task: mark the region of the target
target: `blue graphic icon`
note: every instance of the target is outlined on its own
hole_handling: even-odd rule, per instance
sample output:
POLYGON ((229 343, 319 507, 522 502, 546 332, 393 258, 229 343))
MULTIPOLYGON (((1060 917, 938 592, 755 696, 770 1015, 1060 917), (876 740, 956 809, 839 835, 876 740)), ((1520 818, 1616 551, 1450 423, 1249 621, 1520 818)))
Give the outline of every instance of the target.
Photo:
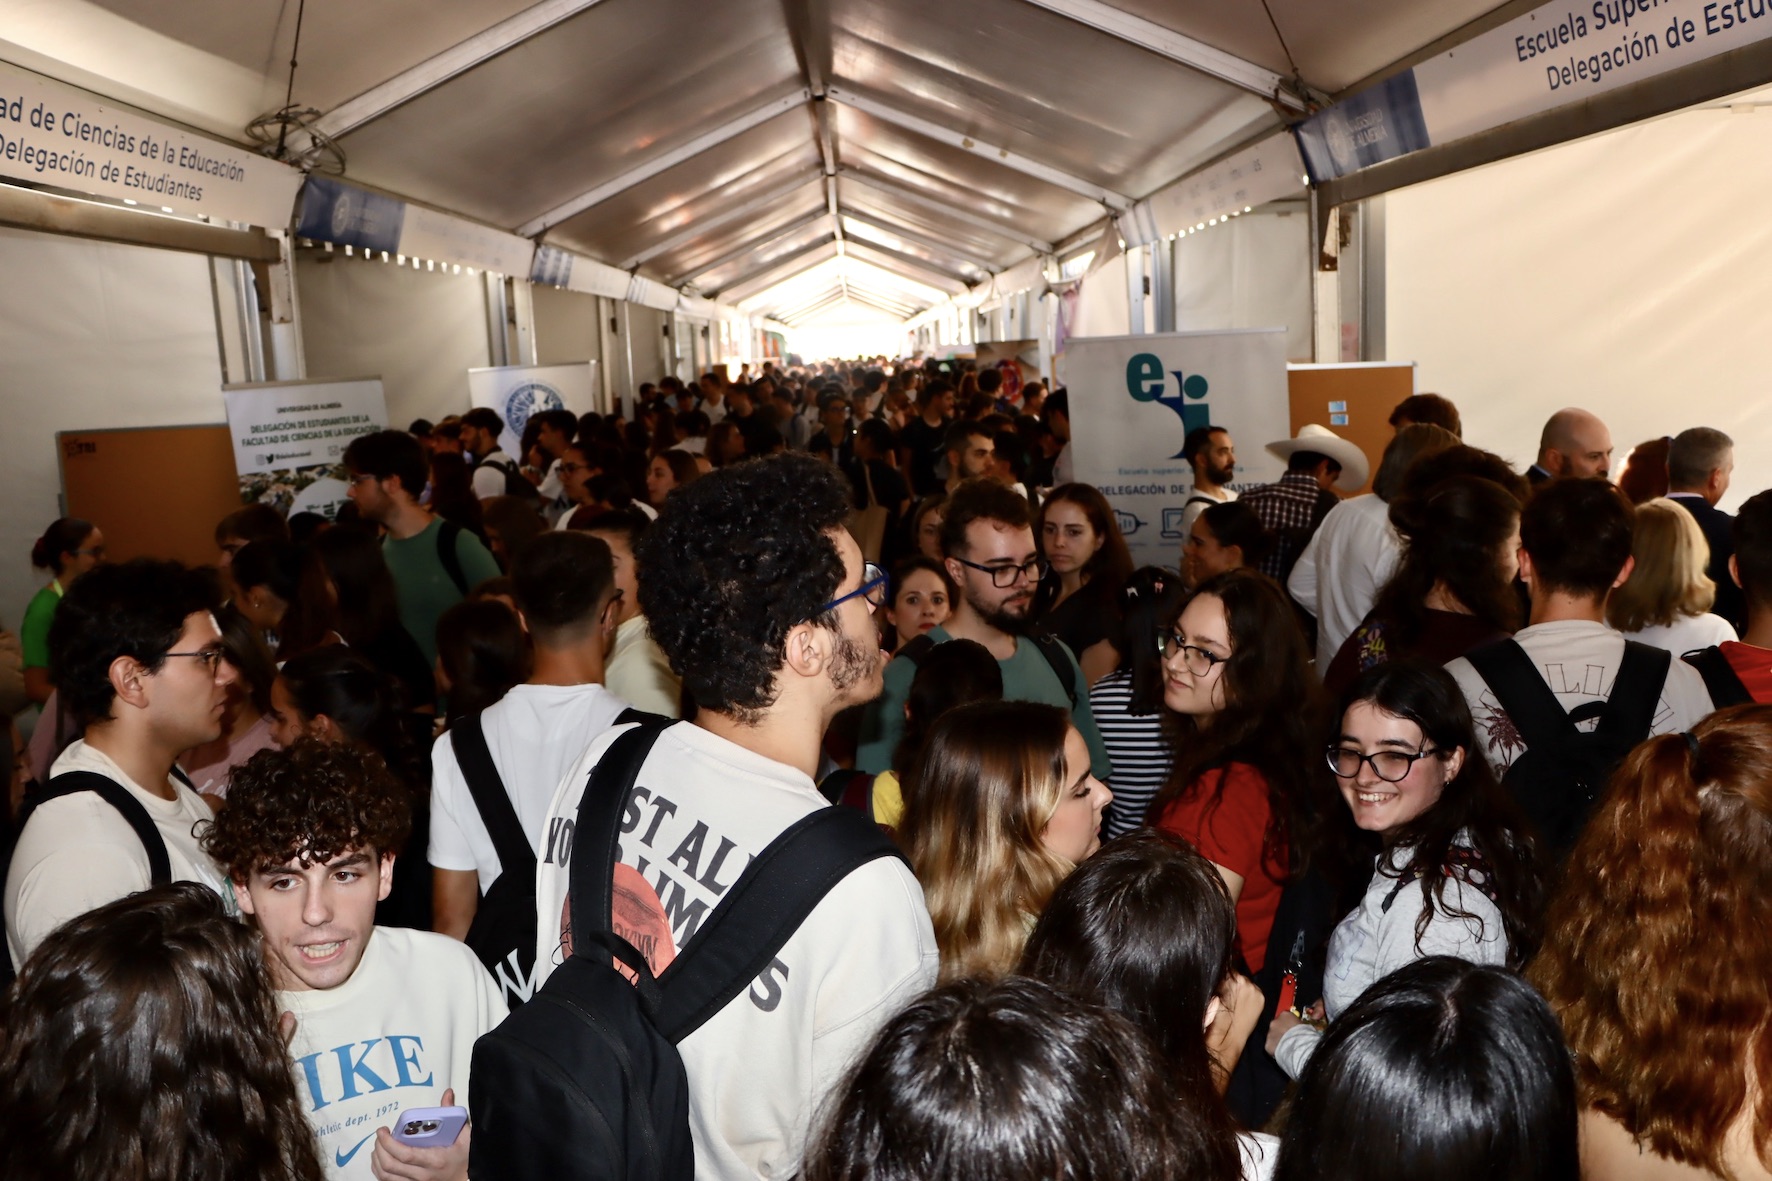
POLYGON ((1116 520, 1122 536, 1130 536, 1134 534, 1146 524, 1134 514, 1121 509, 1115 509, 1116 520))
POLYGON ((1185 514, 1186 506, 1180 507, 1164 508, 1162 526, 1160 535, 1165 539, 1176 540, 1182 539, 1184 535, 1181 528, 1181 524, 1185 514))
POLYGON ((564 409, 563 396, 553 387, 540 381, 530 381, 514 388, 507 397, 504 417, 509 431, 520 439, 527 423, 533 415, 542 411, 564 409))
MULTIPOLYGON (((1182 421, 1183 435, 1192 430, 1209 425, 1210 413, 1205 401, 1209 387, 1208 380, 1201 374, 1187 374, 1178 369, 1165 373, 1161 359, 1151 353, 1140 353, 1129 359, 1127 367, 1127 393, 1135 400, 1163 405, 1175 412, 1182 421), (1176 380, 1172 393, 1168 381, 1170 374, 1176 380)), ((1172 458, 1182 458, 1179 449, 1172 458)))

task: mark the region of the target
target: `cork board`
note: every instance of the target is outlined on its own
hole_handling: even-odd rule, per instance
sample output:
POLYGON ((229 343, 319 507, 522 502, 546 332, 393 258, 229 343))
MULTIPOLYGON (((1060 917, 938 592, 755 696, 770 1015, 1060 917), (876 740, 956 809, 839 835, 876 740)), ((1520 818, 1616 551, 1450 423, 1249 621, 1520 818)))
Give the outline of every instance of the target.
POLYGON ((212 565, 218 555, 212 535, 217 521, 242 505, 229 431, 225 424, 57 432, 57 440, 65 514, 94 522, 105 534, 108 560, 115 562, 138 557, 174 558, 192 565, 212 565))
MULTIPOLYGON (((1357 444, 1367 456, 1371 473, 1375 474, 1384 451, 1394 433, 1387 420, 1397 404, 1414 393, 1415 363, 1383 363, 1288 365, 1290 423, 1294 438, 1302 426, 1314 422, 1357 444)), ((1359 492, 1371 491, 1371 476, 1359 492)))

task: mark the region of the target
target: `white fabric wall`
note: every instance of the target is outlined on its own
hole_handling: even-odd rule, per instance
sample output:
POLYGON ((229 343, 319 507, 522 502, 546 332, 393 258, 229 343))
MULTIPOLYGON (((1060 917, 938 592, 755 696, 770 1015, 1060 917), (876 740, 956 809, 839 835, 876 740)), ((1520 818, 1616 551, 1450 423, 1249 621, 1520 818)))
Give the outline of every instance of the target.
POLYGON ((1386 197, 1386 335, 1388 358, 1418 362, 1417 389, 1442 393, 1459 404, 1468 440, 1524 465, 1534 459, 1539 431, 1546 416, 1564 405, 1584 406, 1608 422, 1618 464, 1642 441, 1701 424, 1724 430, 1736 440, 1736 471, 1725 509, 1772 484, 1772 401, 1766 396, 1772 360, 1764 310, 1772 304, 1772 228, 1761 205, 1772 186, 1772 110, 1748 116, 1724 110, 1694 110, 1397 192, 1386 197))
POLYGON ((469 409, 466 369, 491 365, 484 277, 478 274, 445 274, 305 249, 297 255, 297 280, 308 374, 314 378, 382 377, 391 425, 402 428, 420 416, 433 420, 469 409))
POLYGON ((30 568, 29 553, 34 540, 59 514, 60 477, 55 435, 60 430, 223 422, 221 363, 207 258, 201 256, 0 228, 0 366, 0 400, 4 405, 7 459, 0 472, 0 620, 16 632, 29 598, 47 576, 30 568))
POLYGON ((537 284, 533 289, 537 363, 543 365, 573 363, 600 359, 602 329, 598 297, 537 284))
POLYGON ((1306 363, 1312 359, 1311 304, 1307 214, 1283 215, 1262 213, 1245 215, 1174 241, 1177 331, 1203 331, 1243 328, 1286 327, 1286 354, 1289 361, 1306 363))

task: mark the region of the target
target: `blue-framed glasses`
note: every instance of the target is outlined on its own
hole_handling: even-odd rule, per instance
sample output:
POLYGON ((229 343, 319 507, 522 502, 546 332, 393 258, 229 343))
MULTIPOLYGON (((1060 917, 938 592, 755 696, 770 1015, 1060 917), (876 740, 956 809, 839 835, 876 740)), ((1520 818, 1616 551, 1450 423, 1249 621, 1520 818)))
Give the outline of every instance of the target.
POLYGON ((864 563, 862 584, 859 588, 835 599, 819 607, 814 615, 822 615, 855 597, 863 597, 871 607, 880 607, 886 603, 888 575, 882 568, 872 563, 864 563))

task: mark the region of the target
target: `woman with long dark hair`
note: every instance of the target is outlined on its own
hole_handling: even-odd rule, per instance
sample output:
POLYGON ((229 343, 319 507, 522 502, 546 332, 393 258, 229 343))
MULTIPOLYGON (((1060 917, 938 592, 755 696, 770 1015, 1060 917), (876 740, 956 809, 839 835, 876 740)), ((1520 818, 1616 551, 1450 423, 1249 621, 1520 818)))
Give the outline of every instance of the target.
MULTIPOLYGON (((1295 1091, 1274 1176, 1277 1181, 1480 1181, 1575 1181, 1581 1171, 1576 1132, 1576 1097, 1570 1062, 1552 1014, 1532 988, 1509 971, 1437 955, 1410 963, 1367 989, 1330 1030, 1295 1091)), ((1586 1175, 1596 1181, 1621 1181, 1627 1174, 1593 1169, 1591 1160, 1586 1175)))
MULTIPOLYGON (((1441 953, 1475 962, 1519 967, 1536 949, 1542 902, 1541 875, 1524 823, 1483 757, 1467 703, 1453 678, 1440 665, 1397 660, 1368 670, 1344 695, 1338 728, 1325 754, 1352 828, 1342 827, 1352 860, 1376 859, 1370 883, 1357 907, 1341 921, 1330 938, 1321 1008, 1332 1023, 1369 985, 1413 960, 1441 953)), ((1267 1036, 1268 1047, 1287 1074, 1296 1079, 1322 1037, 1317 1029, 1284 1011, 1275 1015, 1267 1036)))
POLYGON ((106 1181, 127 1176, 138 1181, 320 1181, 325 1175, 279 1028, 275 993, 260 940, 253 928, 229 918, 215 892, 194 882, 178 882, 134 894, 74 918, 47 936, 25 963, 10 993, 0 1040, 0 1136, 8 1181, 106 1181))
POLYGON ((1240 1132, 1221 1094, 1260 1011, 1262 996, 1253 983, 1233 973, 1231 960, 1236 934, 1235 911, 1222 878, 1202 855, 1170 833, 1147 829, 1112 842, 1072 873, 1056 891, 1029 937, 1019 971, 1124 1015, 1147 1034, 1162 1052, 1170 1091, 1196 1141, 1195 1156, 1210 1164, 1198 1176, 1265 1176, 1271 1169, 1277 1144, 1270 1138, 1240 1132))
POLYGON ((1189 585, 1196 586, 1215 576, 1238 569, 1258 567, 1273 547, 1274 538, 1249 506, 1235 501, 1210 506, 1196 517, 1183 544, 1182 571, 1189 585))
POLYGON ((236 589, 232 603, 254 626, 275 639, 274 652, 279 662, 339 640, 337 592, 326 575, 325 568, 314 555, 288 541, 260 541, 247 544, 236 553, 229 569, 236 589))
POLYGON ((1160 567, 1144 567, 1133 573, 1119 594, 1118 667, 1090 688, 1090 707, 1113 767, 1109 782, 1115 796, 1104 822, 1104 841, 1126 834, 1143 824, 1151 802, 1170 776, 1171 754, 1165 734, 1163 648, 1168 622, 1176 616, 1185 592, 1177 573, 1160 567))
POLYGON ((1086 484, 1072 483, 1055 488, 1040 507, 1035 520, 1035 540, 1050 571, 1036 589, 1031 615, 1037 629, 1061 639, 1077 658, 1088 681, 1092 684, 1118 665, 1119 655, 1112 643, 1118 592, 1132 572, 1131 559, 1112 507, 1098 489, 1086 484))
POLYGON ((1173 770, 1148 813, 1153 823, 1188 840, 1217 866, 1237 907, 1239 948, 1252 973, 1265 964, 1267 942, 1308 812, 1312 771, 1306 754, 1318 736, 1319 702, 1304 643, 1290 602, 1273 580, 1252 570, 1236 570, 1205 581, 1187 600, 1165 639, 1165 703, 1172 714, 1173 770))
POLYGON ((406 630, 399 617, 397 589, 375 532, 362 526, 338 526, 318 534, 310 543, 334 587, 340 607, 336 626, 345 643, 401 685, 407 709, 423 713, 434 713, 436 690, 432 670, 416 640, 406 630))

